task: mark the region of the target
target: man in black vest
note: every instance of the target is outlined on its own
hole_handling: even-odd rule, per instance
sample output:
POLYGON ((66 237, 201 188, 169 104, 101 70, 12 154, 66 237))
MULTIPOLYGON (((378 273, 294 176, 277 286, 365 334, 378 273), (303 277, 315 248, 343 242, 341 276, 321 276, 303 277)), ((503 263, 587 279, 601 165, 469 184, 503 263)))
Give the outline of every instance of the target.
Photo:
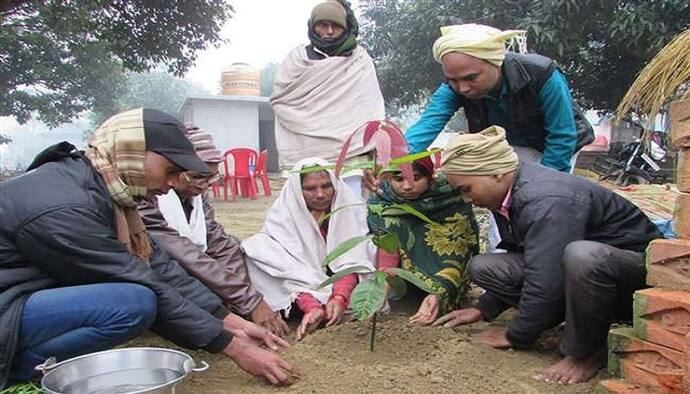
POLYGON ((507 132, 507 138, 522 160, 538 162, 547 167, 566 172, 571 171, 571 159, 577 148, 593 139, 592 128, 578 109, 574 107, 567 82, 553 60, 537 54, 520 54, 506 51, 506 42, 522 35, 523 31, 502 31, 488 26, 471 24, 441 27, 442 36, 434 43, 433 50, 434 58, 441 63, 446 80, 432 95, 422 116, 406 133, 406 138, 413 153, 427 149, 458 109, 464 108, 470 132, 477 132, 493 125, 502 126, 507 132))

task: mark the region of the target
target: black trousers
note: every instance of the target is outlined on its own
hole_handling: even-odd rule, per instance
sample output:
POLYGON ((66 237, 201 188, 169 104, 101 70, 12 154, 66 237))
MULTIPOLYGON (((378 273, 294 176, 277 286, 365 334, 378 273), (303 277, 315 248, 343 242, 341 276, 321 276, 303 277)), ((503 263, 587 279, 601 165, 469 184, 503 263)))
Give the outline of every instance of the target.
MULTIPOLYGON (((644 253, 621 249, 602 243, 591 241, 575 241, 565 247, 563 262, 565 302, 564 309, 564 316, 554 317, 555 324, 565 319, 565 337, 561 345, 561 350, 564 355, 583 358, 604 347, 610 325, 613 321, 630 321, 632 317, 632 296, 635 291, 646 287, 645 283, 646 271, 644 253)), ((523 268, 524 262, 523 255, 518 253, 476 255, 469 264, 469 275, 471 280, 486 290, 485 294, 481 297, 477 306, 483 312, 486 319, 491 320, 507 308, 519 306, 524 272, 523 268)))

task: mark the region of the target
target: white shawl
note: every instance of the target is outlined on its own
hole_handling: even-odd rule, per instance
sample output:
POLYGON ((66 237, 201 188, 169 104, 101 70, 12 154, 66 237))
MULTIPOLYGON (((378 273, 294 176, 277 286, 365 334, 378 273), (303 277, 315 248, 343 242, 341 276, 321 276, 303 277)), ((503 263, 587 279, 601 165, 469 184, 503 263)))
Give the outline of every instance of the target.
MULTIPOLYGON (((305 46, 301 45, 291 51, 278 68, 274 90, 270 100, 276 118, 275 133, 281 167, 292 167, 296 162, 305 157, 319 157, 329 161, 334 161, 348 136, 367 121, 385 119, 384 101, 381 93, 372 59, 362 47, 358 45, 349 57, 334 56, 319 60, 308 60, 305 46)), ((355 139, 352 143, 348 158, 365 153, 361 139, 355 139)))
MULTIPOLYGON (((332 290, 331 286, 316 290, 319 284, 327 279, 326 271, 322 266, 325 256, 345 240, 358 236, 366 235, 369 231, 367 223, 367 210, 362 200, 351 191, 343 181, 339 180, 329 171, 330 178, 335 188, 335 194, 332 211, 339 207, 350 206, 334 213, 329 220, 327 239, 324 241, 316 221, 307 208, 302 193, 299 173, 291 173, 278 198, 270 208, 263 228, 260 232, 242 242, 242 246, 246 253, 248 270, 253 284, 263 295, 268 304, 274 311, 283 310, 287 312, 299 293, 310 293, 322 303, 326 304, 332 290)), ((363 265, 373 270, 375 255, 375 249, 371 241, 360 244, 334 261, 330 266, 334 273, 355 265, 363 265)), ((327 165, 326 161, 312 158, 300 161, 294 168, 300 169, 307 164, 327 165)))
POLYGON ((174 189, 171 189, 166 195, 157 196, 158 208, 166 221, 169 227, 177 231, 179 235, 187 238, 197 245, 202 248, 202 252, 207 250, 207 231, 202 196, 196 196, 191 199, 192 211, 188 222, 180 199, 174 189))

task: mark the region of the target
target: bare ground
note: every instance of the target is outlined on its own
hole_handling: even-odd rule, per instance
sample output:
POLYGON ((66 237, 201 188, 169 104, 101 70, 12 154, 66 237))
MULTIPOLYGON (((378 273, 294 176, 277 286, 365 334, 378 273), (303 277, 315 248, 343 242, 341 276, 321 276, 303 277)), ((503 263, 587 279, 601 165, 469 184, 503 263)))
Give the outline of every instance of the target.
MULTIPOLYGON (((378 321, 375 352, 369 352, 370 322, 352 322, 318 331, 284 352, 284 357, 299 368, 302 378, 291 387, 275 388, 243 372, 229 359, 222 355, 212 355, 201 351, 189 352, 195 359, 208 361, 212 366, 205 372, 193 374, 181 386, 181 392, 193 393, 389 393, 594 393, 597 381, 604 376, 603 370, 592 383, 564 386, 541 383, 531 378, 533 374, 549 366, 559 359, 557 348, 559 332, 556 330, 543 336, 533 351, 500 351, 468 342, 470 336, 489 325, 483 322, 456 329, 407 326, 407 318, 417 303, 404 302, 393 306, 393 312, 378 321)), ((273 179, 274 193, 272 198, 261 198, 257 200, 214 201, 217 217, 230 233, 245 238, 259 230, 262 224, 266 211, 277 194, 280 183, 273 179)), ((176 346, 151 334, 130 342, 127 346, 176 346)), ((510 313, 492 325, 504 325, 510 313)))

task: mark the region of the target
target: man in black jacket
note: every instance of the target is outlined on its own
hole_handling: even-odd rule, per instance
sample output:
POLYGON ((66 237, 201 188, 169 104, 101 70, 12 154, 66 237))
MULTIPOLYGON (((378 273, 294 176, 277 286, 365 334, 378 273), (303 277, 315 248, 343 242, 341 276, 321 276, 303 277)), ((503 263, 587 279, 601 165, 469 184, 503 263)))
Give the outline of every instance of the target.
POLYGON ((475 307, 454 311, 434 322, 448 327, 482 320, 491 320, 510 307, 517 308, 517 313, 506 329, 489 330, 475 337, 476 341, 498 348, 530 346, 544 330, 555 326, 565 319, 565 335, 561 350, 565 357, 551 368, 534 377, 547 382, 574 383, 588 381, 605 363, 605 343, 610 323, 615 320, 631 320, 633 292, 645 286, 645 250, 650 240, 662 237, 655 225, 634 205, 622 197, 586 179, 554 171, 536 163, 518 162, 517 156, 505 139, 505 131, 499 127, 493 127, 476 134, 461 135, 449 141, 444 153, 442 170, 447 174, 448 182, 460 192, 466 201, 491 210, 498 224, 506 253, 479 255, 472 259, 468 267, 470 279, 486 290, 475 307))
POLYGON ((86 152, 78 152, 66 141, 40 153, 25 175, 0 183, 0 310, 0 389, 12 382, 30 379, 35 375, 34 366, 55 355, 60 360, 112 347, 136 336, 150 327, 164 337, 182 346, 227 354, 243 369, 277 384, 289 384, 293 379, 292 367, 277 355, 260 347, 266 346, 274 350, 287 344, 269 332, 228 312, 221 300, 167 257, 155 244, 150 243, 136 208, 137 200, 166 192, 176 184, 179 172, 189 170, 204 173, 209 171, 183 133, 183 126, 173 118, 156 110, 138 109, 115 115, 98 128, 86 152))

